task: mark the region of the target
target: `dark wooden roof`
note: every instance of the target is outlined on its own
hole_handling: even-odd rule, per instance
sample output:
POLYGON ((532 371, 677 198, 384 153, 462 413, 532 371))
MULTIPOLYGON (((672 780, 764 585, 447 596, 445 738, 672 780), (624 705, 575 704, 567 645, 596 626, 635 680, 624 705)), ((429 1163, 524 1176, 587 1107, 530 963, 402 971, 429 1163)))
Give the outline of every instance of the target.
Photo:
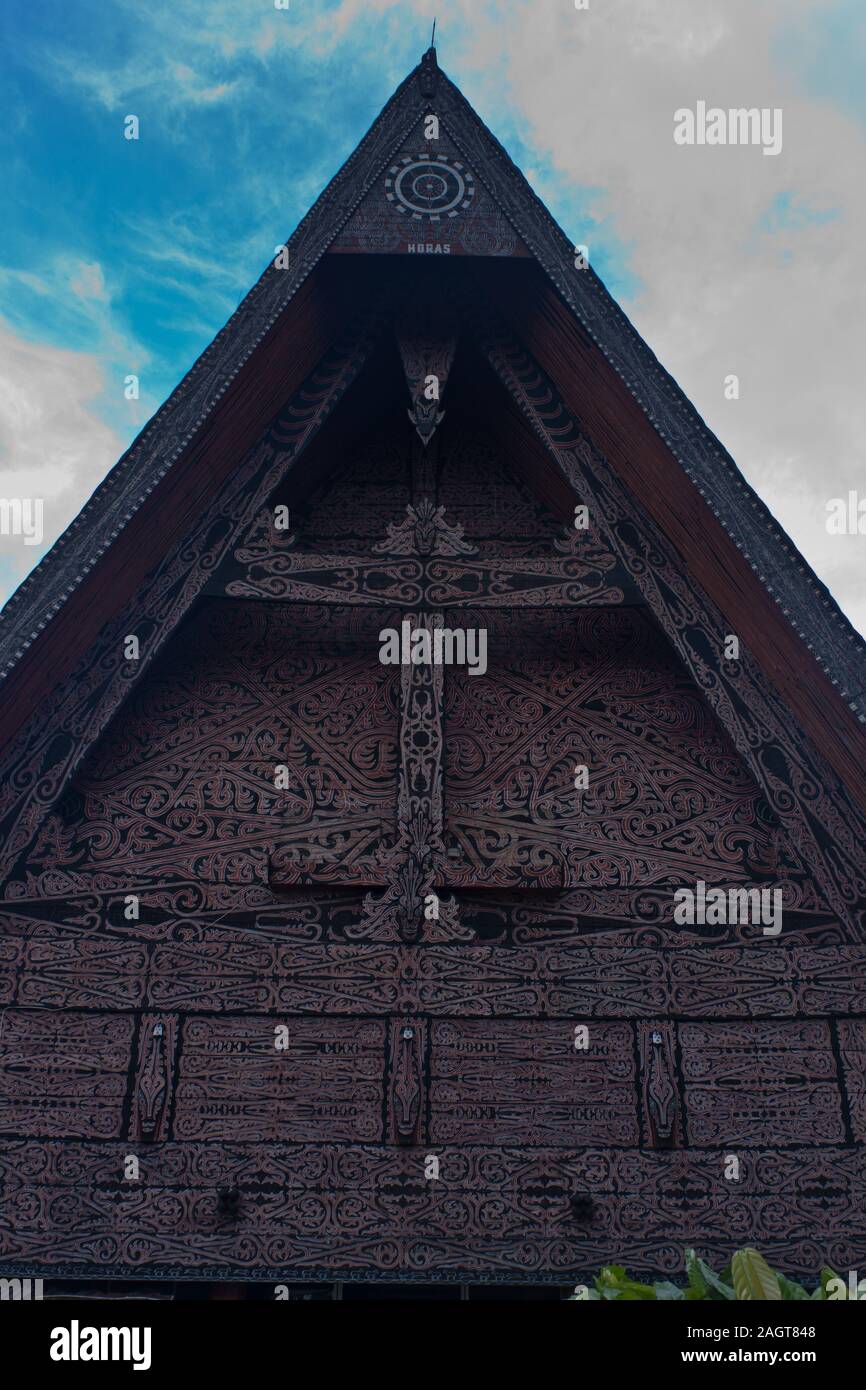
MULTIPOLYGON (((866 645, 710 430, 617 305, 593 270, 574 271, 574 248, 504 150, 451 81, 439 69, 431 48, 390 99, 363 139, 289 240, 290 270, 269 267, 197 362, 0 614, 0 676, 5 681, 63 611, 143 507, 185 463, 206 430, 215 428, 246 366, 296 306, 328 246, 429 107, 432 98, 451 135, 537 261, 581 332, 596 346, 676 460, 833 685, 861 723, 866 722, 866 645)), ((156 537, 150 561, 161 559, 156 537)))

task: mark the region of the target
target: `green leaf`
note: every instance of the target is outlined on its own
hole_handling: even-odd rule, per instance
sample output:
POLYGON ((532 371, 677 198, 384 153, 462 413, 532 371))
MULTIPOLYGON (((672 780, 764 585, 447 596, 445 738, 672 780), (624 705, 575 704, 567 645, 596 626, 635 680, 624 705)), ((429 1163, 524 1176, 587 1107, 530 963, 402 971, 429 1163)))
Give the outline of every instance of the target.
POLYGON ((685 1264, 689 1287, 698 1297, 703 1298, 708 1296, 708 1285, 701 1269, 702 1262, 697 1258, 694 1249, 688 1248, 685 1253, 685 1264))
MULTIPOLYGON (((631 1278, 624 1266, 605 1265, 594 1278, 594 1287, 587 1290, 586 1301, 700 1301, 705 1300, 816 1301, 827 1300, 831 1291, 843 1299, 850 1297, 847 1284, 829 1267, 821 1268, 819 1286, 810 1294, 800 1283, 771 1268, 763 1256, 755 1248, 747 1247, 737 1252, 731 1261, 718 1275, 689 1248, 684 1251, 687 1286, 681 1287, 666 1279, 659 1280, 652 1286, 631 1278), (838 1287, 831 1286, 831 1281, 838 1281, 838 1287)), ((866 1299, 866 1278, 857 1287, 866 1299)), ((568 1301, 583 1301, 573 1294, 568 1301)))
POLYGON ((660 1301, 682 1301, 685 1296, 683 1289, 669 1281, 661 1281, 654 1284, 655 1296, 660 1301))
POLYGON ((761 1301, 783 1301, 782 1291, 777 1277, 764 1258, 758 1251, 749 1246, 734 1255, 731 1264, 732 1279, 737 1300, 742 1301, 756 1300, 761 1301))
POLYGON ((607 1286, 619 1286, 628 1281, 628 1276, 626 1271, 622 1266, 611 1265, 602 1267, 595 1283, 607 1286))
POLYGON ((840 1293, 837 1289, 833 1291, 834 1299, 830 1300, 830 1292, 828 1292, 828 1284, 832 1281, 840 1280, 840 1276, 835 1273, 831 1268, 826 1266, 821 1268, 820 1277, 820 1298, 826 1301, 847 1300, 849 1295, 846 1281, 842 1280, 843 1289, 840 1293))
POLYGON ((653 1300, 657 1297, 652 1286, 630 1279, 624 1268, 619 1266, 607 1266, 602 1269, 595 1285, 605 1297, 618 1297, 626 1301, 653 1300))
POLYGON ((778 1271, 776 1275, 780 1286, 784 1301, 792 1301, 809 1300, 809 1295, 803 1287, 794 1281, 789 1279, 778 1271))
POLYGON ((704 1262, 697 1257, 694 1250, 686 1250, 686 1267, 690 1288, 694 1291, 696 1298, 718 1301, 733 1300, 735 1296, 733 1288, 727 1284, 704 1262))

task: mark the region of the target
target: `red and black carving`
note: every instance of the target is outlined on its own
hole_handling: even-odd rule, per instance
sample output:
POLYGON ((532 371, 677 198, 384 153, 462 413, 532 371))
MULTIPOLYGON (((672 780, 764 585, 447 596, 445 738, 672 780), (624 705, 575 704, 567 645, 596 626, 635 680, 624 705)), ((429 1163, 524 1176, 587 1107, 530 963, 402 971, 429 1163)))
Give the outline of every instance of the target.
POLYGON ((637 1146, 633 1033, 627 1024, 592 1023, 585 1045, 577 1046, 572 1022, 495 1021, 437 1021, 431 1027, 430 1138, 434 1144, 467 1144, 590 1145, 597 1142, 637 1146))
POLYGON ((138 1059, 133 1087, 130 1138, 152 1142, 165 1140, 169 1134, 169 1113, 173 1095, 175 1074, 175 1054, 177 1042, 177 1018, 173 1015, 143 1015, 139 1026, 138 1059))
POLYGON ((846 1137, 841 1108, 838 1078, 828 1022, 775 1022, 771 1024, 741 1023, 680 1024, 679 1033, 685 1089, 686 1126, 690 1142, 697 1145, 828 1144, 844 1142, 846 1137))
POLYGON ((645 1143, 656 1148, 674 1147, 682 1143, 682 1115, 675 1056, 676 1040, 674 1025, 666 1020, 637 1023, 640 1060, 640 1079, 645 1143))
POLYGON ((734 1202, 718 1151, 643 1151, 605 1146, 580 1149, 439 1145, 440 1178, 425 1179, 424 1154, 411 1146, 308 1143, 173 1142, 148 1149, 143 1182, 123 1183, 124 1146, 102 1143, 55 1142, 16 1142, 0 1150, 0 1244, 4 1266, 10 1273, 53 1269, 59 1277, 100 1278, 143 1271, 151 1278, 194 1278, 204 1265, 216 1279, 243 1275, 266 1279, 367 1278, 429 1282, 472 1276, 485 1281, 573 1284, 612 1259, 634 1271, 682 1277, 683 1242, 697 1246, 713 1264, 726 1264, 735 1249, 752 1243, 795 1275, 813 1276, 818 1247, 835 1269, 862 1268, 866 1257, 862 1212, 866 1196, 866 1170, 861 1149, 845 1146, 743 1149, 734 1202), (238 1187, 238 1220, 220 1222, 214 1194, 223 1181, 238 1187), (592 1219, 578 1224, 571 1214, 576 1192, 592 1196, 592 1219))
POLYGON ((272 1018, 250 1016, 192 1019, 184 1022, 174 1110, 173 1133, 177 1140, 284 1141, 382 1141, 382 1064, 386 1026, 380 1021, 348 1019, 272 1018))
POLYGON ((10 1008, 0 1013, 0 1135, 112 1139, 120 1136, 130 1067, 134 1020, 131 1015, 10 1008))
POLYGON ((387 1109, 389 1142, 404 1145, 423 1143, 425 1137, 426 1083, 425 1079, 427 1026, 424 1022, 413 1016, 394 1020, 390 1022, 388 1089, 387 1109))

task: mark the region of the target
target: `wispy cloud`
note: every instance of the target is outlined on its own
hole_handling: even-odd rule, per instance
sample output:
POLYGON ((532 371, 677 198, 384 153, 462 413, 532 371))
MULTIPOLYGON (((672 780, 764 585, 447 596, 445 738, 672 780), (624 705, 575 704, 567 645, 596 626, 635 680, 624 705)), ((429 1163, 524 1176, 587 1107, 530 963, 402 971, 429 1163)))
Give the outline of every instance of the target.
POLYGON ((93 408, 106 386, 100 363, 92 356, 25 341, 0 319, 0 497, 39 499, 44 503, 44 544, 40 547, 25 546, 22 536, 0 535, 0 563, 10 588, 16 585, 73 518, 120 452, 120 439, 93 408))

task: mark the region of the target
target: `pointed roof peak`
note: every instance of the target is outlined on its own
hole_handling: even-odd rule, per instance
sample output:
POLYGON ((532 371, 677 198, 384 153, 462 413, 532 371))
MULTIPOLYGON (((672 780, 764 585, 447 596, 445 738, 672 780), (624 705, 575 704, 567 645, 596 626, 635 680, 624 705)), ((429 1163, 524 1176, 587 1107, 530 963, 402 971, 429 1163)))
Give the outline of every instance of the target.
MULTIPOLYGON (((435 96, 439 74, 439 68, 435 46, 432 43, 423 55, 417 70, 421 93, 426 99, 435 96)), ((435 34, 435 21, 434 23, 434 36, 435 34)))

